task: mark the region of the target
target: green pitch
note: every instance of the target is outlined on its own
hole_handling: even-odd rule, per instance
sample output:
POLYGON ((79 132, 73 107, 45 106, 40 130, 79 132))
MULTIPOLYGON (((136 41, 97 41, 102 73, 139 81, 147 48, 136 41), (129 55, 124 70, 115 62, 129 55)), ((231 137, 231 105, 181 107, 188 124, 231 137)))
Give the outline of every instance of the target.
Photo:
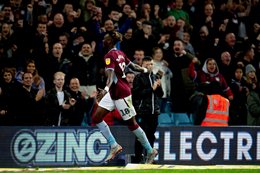
MULTIPOLYGON (((152 170, 148 169, 150 170, 117 170, 116 173, 259 173, 260 171, 260 169, 245 169, 241 170, 237 169, 218 169, 200 170, 202 169, 194 170, 167 170, 163 169, 159 170, 152 170)), ((106 170, 84 170, 78 171, 76 170, 72 171, 68 170, 62 171, 29 171, 24 170, 19 172, 37 173, 41 172, 48 173, 87 173, 115 173, 115 171, 110 170, 104 171, 106 170)), ((6 172, 6 173, 10 172, 11 173, 10 171, 6 172)))
POLYGON ((46 173, 260 173, 260 164, 259 166, 241 165, 227 165, 205 166, 194 166, 184 165, 186 166, 178 165, 156 165, 136 164, 128 164, 127 166, 123 167, 111 167, 107 166, 97 167, 82 167, 60 168, 32 168, 24 169, 12 168, 6 169, 8 168, 0 168, 0 173, 2 172, 9 173, 14 172, 37 173, 41 172, 46 173))

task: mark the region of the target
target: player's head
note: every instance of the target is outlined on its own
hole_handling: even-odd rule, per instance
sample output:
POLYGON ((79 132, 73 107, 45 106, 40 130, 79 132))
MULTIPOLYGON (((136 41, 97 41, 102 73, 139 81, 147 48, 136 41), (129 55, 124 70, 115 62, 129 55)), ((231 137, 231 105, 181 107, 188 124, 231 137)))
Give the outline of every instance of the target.
POLYGON ((117 42, 122 41, 122 34, 116 31, 114 31, 107 33, 104 37, 104 38, 103 42, 105 47, 110 48, 114 47, 117 43, 117 42))

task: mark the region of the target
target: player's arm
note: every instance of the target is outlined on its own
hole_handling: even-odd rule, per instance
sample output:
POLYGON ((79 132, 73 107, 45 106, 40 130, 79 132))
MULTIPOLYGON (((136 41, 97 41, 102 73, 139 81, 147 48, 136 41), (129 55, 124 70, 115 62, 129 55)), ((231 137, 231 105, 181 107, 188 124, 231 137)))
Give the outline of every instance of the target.
POLYGON ((97 100, 100 101, 105 94, 108 93, 111 86, 113 82, 114 74, 115 76, 114 70, 110 69, 107 69, 106 72, 107 79, 105 88, 103 89, 99 89, 98 95, 97 96, 97 100))
POLYGON ((106 90, 108 92, 111 85, 112 85, 114 76, 115 75, 114 70, 110 69, 107 69, 106 72, 107 79, 106 84, 106 86, 104 90, 106 90))
POLYGON ((142 67, 137 64, 130 62, 128 65, 128 67, 135 71, 147 73, 148 70, 144 67, 142 67))

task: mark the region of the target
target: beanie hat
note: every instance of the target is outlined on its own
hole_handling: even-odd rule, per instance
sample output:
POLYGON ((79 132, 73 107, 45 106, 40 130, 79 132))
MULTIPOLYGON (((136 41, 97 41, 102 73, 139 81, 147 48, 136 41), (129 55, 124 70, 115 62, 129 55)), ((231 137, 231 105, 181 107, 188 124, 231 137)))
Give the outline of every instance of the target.
POLYGON ((248 64, 245 69, 245 73, 248 74, 248 73, 253 71, 256 72, 256 70, 252 64, 248 64))

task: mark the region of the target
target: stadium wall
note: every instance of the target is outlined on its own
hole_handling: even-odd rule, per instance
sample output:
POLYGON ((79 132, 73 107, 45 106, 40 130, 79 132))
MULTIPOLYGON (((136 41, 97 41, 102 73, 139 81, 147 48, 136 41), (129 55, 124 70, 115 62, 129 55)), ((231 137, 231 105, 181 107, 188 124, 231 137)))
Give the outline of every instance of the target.
MULTIPOLYGON (((123 147, 123 151, 112 163, 105 163, 104 161, 109 151, 109 147, 107 141, 97 129, 93 127, 27 127, 0 127, 0 167, 4 168, 7 167, 11 168, 16 167, 58 167, 108 165, 125 165, 129 160, 129 156, 134 154, 134 136, 125 126, 113 126, 111 129, 117 140, 123 147)), ((161 164, 190 165, 258 165, 260 160, 260 127, 212 127, 180 126, 176 127, 168 126, 164 127, 158 127, 156 134, 156 140, 153 146, 159 150, 159 154, 156 159, 156 163, 161 164)))

